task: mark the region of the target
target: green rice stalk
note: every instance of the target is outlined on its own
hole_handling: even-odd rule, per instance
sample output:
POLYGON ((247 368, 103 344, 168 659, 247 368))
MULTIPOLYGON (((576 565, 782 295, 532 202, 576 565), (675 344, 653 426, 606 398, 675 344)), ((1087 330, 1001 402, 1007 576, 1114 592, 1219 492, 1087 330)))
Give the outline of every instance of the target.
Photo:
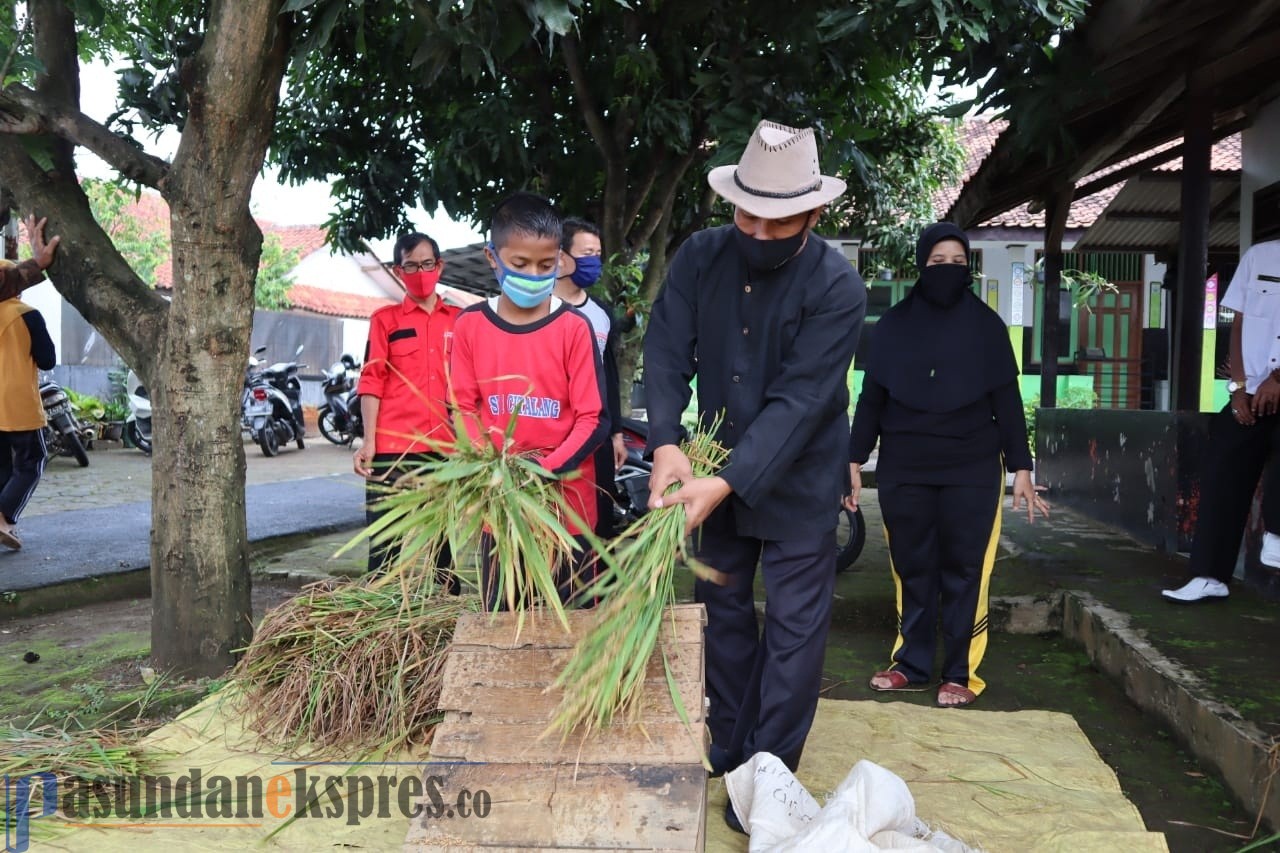
MULTIPOLYGON (((437 586, 432 569, 446 544, 455 556, 476 552, 485 542, 501 604, 517 614, 517 629, 540 602, 568 629, 568 624, 557 592, 556 569, 569 563, 577 547, 565 524, 576 519, 555 479, 531 457, 510 452, 510 426, 502 450, 486 440, 475 442, 462 439, 446 449, 444 458, 430 460, 410 470, 376 504, 385 513, 360 536, 347 543, 338 553, 344 553, 367 537, 371 547, 399 548, 385 577, 371 585, 393 583, 399 573, 413 570, 428 594, 437 586)), ((484 554, 469 570, 458 564, 455 570, 478 589, 482 582, 484 554)), ((468 435, 460 415, 455 419, 459 436, 468 435)))
MULTIPOLYGON (((563 697, 553 722, 543 736, 557 730, 564 740, 575 730, 587 735, 615 723, 640 725, 647 668, 663 632, 663 624, 675 602, 674 579, 678 565, 688 566, 702 578, 717 579, 718 574, 694 559, 685 532, 685 512, 682 504, 669 509, 647 513, 602 552, 603 572, 589 593, 602 598, 596 623, 581 639, 553 686, 563 690, 563 697)), ((695 476, 713 476, 723 467, 729 452, 713 439, 718 422, 707 433, 695 435, 681 447, 691 462, 695 476)), ((688 717, 668 667, 667 686, 678 714, 687 725, 688 717)), ((674 639, 674 621, 670 621, 668 637, 674 639)))
POLYGON ((301 595, 268 612, 232 676, 241 688, 240 699, 248 726, 268 740, 295 750, 355 752, 378 748, 392 751, 410 744, 427 742, 440 717, 438 705, 447 653, 459 615, 480 609, 477 597, 429 594, 430 581, 415 570, 402 570, 393 580, 376 585, 325 582, 305 587, 301 595))
MULTIPOLYGON (((112 797, 117 793, 119 784, 128 784, 137 778, 153 771, 153 757, 136 745, 142 731, 132 728, 71 730, 47 725, 29 729, 8 726, 0 729, 0 778, 16 778, 45 772, 54 774, 61 791, 72 779, 98 786, 98 796, 112 797)), ((43 785, 33 785, 31 806, 42 807, 43 785)), ((10 818, 0 807, 0 826, 10 818)))

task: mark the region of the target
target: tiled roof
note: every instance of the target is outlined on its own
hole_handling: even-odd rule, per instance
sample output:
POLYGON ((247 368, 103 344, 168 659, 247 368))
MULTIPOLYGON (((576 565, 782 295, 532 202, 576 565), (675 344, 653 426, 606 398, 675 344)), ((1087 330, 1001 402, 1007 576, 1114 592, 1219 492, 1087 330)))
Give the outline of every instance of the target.
MULTIPOLYGON (((965 150, 964 175, 960 184, 942 189, 935 197, 935 211, 941 219, 954 204, 964 183, 970 179, 993 148, 998 137, 1007 127, 1007 121, 974 119, 965 121, 958 130, 959 139, 965 150)), ((1119 183, 1086 197, 1074 199, 1068 217, 1067 228, 1086 228, 1093 224, 1120 190, 1124 183, 1119 183)), ((1237 172, 1242 168, 1241 137, 1236 133, 1216 143, 1211 150, 1211 172, 1237 172)), ((1030 213, 1026 203, 980 223, 978 227, 1000 227, 1045 228, 1045 212, 1030 213)), ((1175 139, 1087 176, 1081 184, 1123 168, 1181 143, 1181 139, 1175 139)), ((1152 168, 1159 171, 1176 172, 1181 170, 1182 159, 1178 157, 1152 168)))
POLYGON ((388 305, 398 304, 394 299, 344 293, 310 285, 294 284, 289 289, 286 295, 293 309, 308 311, 328 316, 367 319, 377 310, 388 305))

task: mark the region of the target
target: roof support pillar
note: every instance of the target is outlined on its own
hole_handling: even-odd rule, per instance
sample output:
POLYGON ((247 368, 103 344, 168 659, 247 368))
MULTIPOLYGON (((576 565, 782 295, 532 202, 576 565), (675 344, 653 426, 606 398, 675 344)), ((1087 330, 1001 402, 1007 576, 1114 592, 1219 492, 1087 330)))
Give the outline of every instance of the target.
POLYGON ((1064 264, 1062 243, 1074 189, 1069 185, 1057 189, 1048 196, 1046 207, 1046 232, 1044 248, 1044 290, 1041 338, 1041 381, 1040 408, 1055 408, 1058 374, 1058 359, 1063 350, 1061 343, 1062 329, 1063 299, 1066 295, 1066 304, 1070 306, 1070 295, 1061 289, 1061 275, 1064 264))
POLYGON ((1206 95, 1192 87, 1185 118, 1181 196, 1181 220, 1177 271, 1178 277, 1174 297, 1173 361, 1174 365, 1172 395, 1173 408, 1178 411, 1199 411, 1200 398, 1210 205, 1210 160, 1213 131, 1212 103, 1206 95))

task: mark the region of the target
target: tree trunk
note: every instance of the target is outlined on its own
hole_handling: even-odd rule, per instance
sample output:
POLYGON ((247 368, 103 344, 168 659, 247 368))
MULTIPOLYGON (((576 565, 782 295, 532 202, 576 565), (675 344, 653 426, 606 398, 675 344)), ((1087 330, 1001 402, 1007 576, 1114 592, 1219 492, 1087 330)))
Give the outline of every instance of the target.
POLYGON ((157 414, 153 466, 166 475, 152 478, 152 658, 157 667, 191 677, 218 675, 235 662, 235 650, 245 647, 252 633, 244 483, 245 456, 240 434, 240 395, 250 343, 254 286, 262 237, 249 212, 250 191, 263 162, 273 123, 284 66, 285 39, 277 0, 227 0, 213 4, 207 38, 185 74, 191 109, 164 193, 170 205, 175 287, 166 330, 162 335, 152 391, 157 414))

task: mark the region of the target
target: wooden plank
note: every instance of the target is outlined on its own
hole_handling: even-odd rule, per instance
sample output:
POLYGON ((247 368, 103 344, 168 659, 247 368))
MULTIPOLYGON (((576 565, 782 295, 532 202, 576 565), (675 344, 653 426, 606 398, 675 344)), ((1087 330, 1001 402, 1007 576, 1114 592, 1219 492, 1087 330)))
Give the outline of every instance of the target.
MULTIPOLYGON (((447 658, 443 676, 444 684, 451 686, 478 685, 522 687, 549 686, 559 675, 572 655, 572 649, 525 648, 506 650, 469 646, 452 648, 447 658)), ((652 655, 647 666, 646 679, 665 681, 663 652, 677 683, 701 682, 703 661, 701 644, 690 644, 662 647, 652 655)), ((446 702, 438 706, 446 710, 456 707, 446 702)))
MULTIPOLYGON (((446 683, 443 689, 439 706, 442 710, 466 713, 474 720, 490 722, 499 721, 532 723, 543 720, 542 727, 553 718, 561 700, 561 690, 548 690, 541 686, 525 686, 463 685, 446 683)), ((641 702, 641 713, 645 722, 680 722, 665 679, 660 682, 648 680, 641 702)), ((696 715, 700 718, 704 699, 701 687, 686 683, 677 685, 685 709, 691 720, 696 715)), ((542 729, 534 724, 535 735, 542 729)))
POLYGON ((530 849, 697 850, 705 808, 705 774, 701 767, 651 767, 631 765, 538 765, 488 764, 430 768, 425 776, 423 810, 413 821, 405 844, 406 851, 530 849), (473 804, 486 797, 491 804, 486 816, 459 817, 453 804, 464 790, 465 802, 473 804))
POLYGON ((452 713, 436 728, 430 750, 431 761, 510 762, 545 763, 575 761, 585 764, 601 764, 694 765, 699 763, 708 743, 708 733, 703 721, 694 721, 688 726, 682 723, 647 720, 640 726, 614 725, 585 738, 575 733, 563 742, 556 733, 539 740, 544 724, 532 725, 527 722, 476 721, 468 715, 452 713))
MULTIPOLYGON (((455 646, 485 646, 504 649, 532 647, 551 648, 569 648, 594 622, 597 613, 592 610, 573 610, 566 613, 571 631, 567 632, 562 624, 551 614, 541 613, 528 615, 517 639, 515 631, 515 617, 511 614, 468 614, 459 618, 453 640, 455 646)), ((672 610, 675 635, 664 625, 663 639, 678 643, 701 642, 702 627, 705 623, 705 611, 701 605, 677 605, 672 610)))

